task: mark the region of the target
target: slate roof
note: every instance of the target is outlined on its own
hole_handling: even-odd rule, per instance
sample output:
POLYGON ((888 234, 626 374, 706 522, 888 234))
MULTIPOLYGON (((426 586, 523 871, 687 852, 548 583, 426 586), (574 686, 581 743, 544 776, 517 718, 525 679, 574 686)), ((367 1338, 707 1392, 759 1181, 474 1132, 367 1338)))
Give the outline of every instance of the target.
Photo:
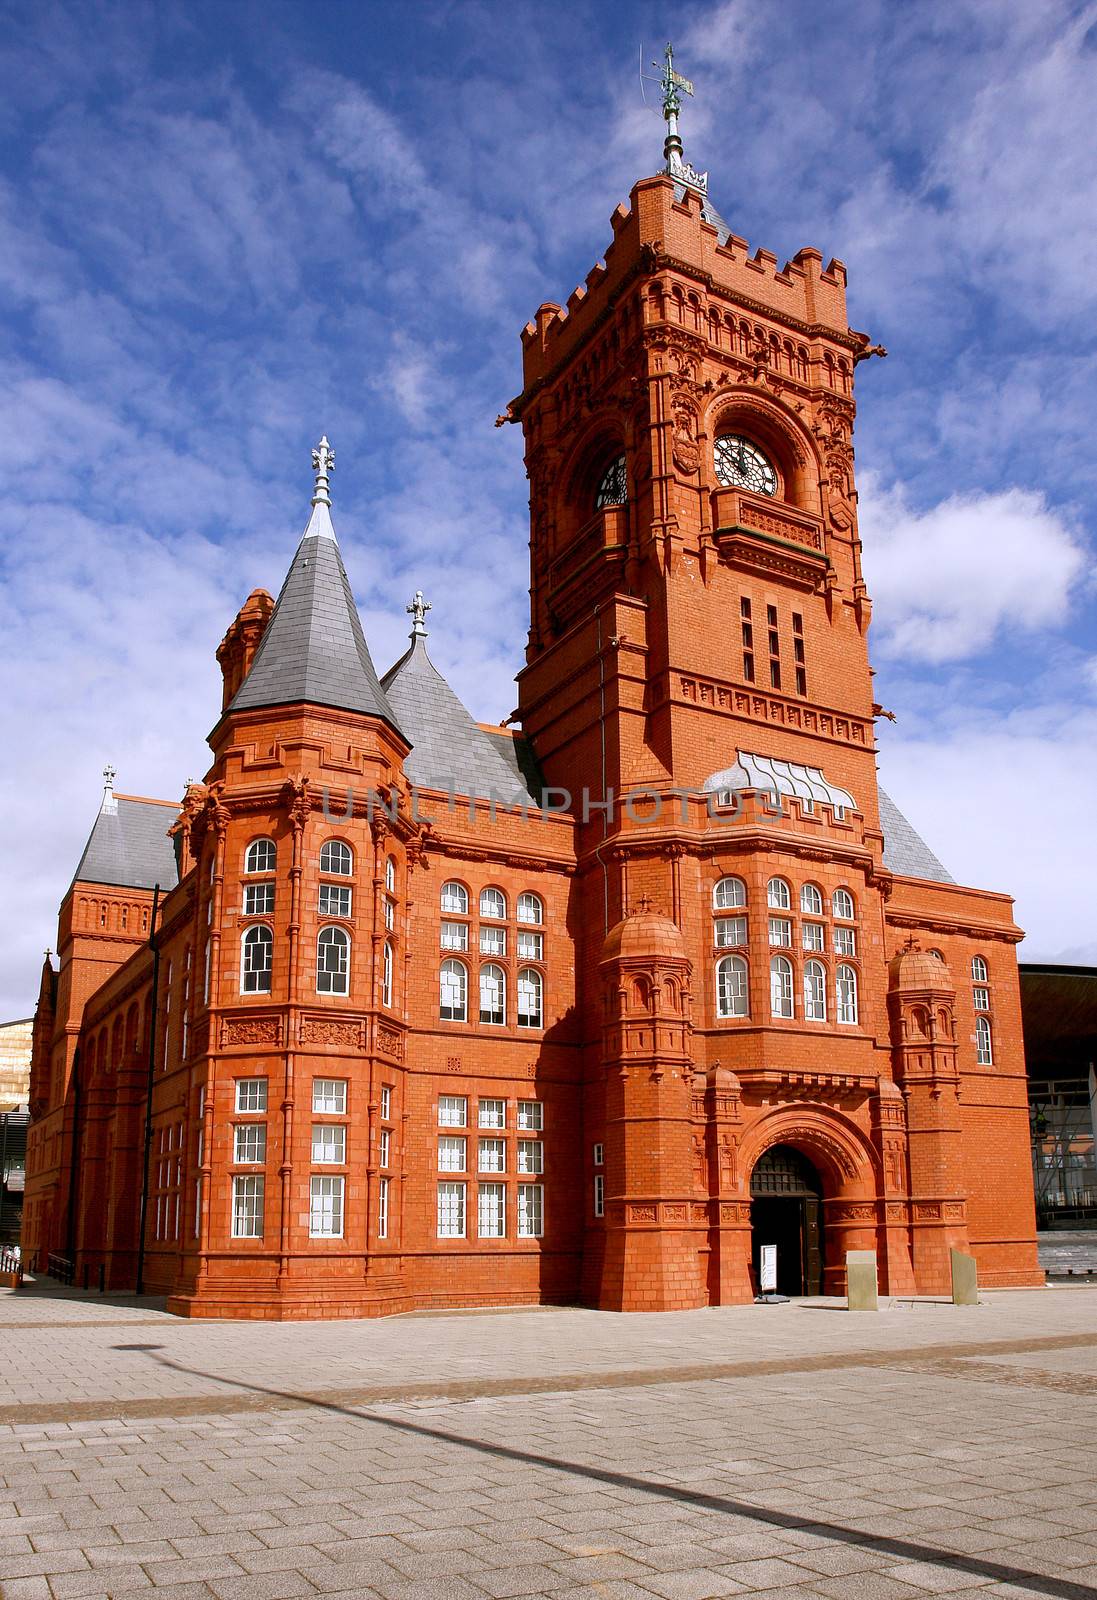
POLYGON ((400 724, 377 678, 326 504, 316 503, 249 671, 228 708, 228 712, 302 702, 307 702, 379 717, 400 733, 400 724))
POLYGON ((951 875, 883 789, 879 787, 878 792, 881 825, 884 836, 883 865, 898 875, 948 883, 955 881, 951 875))
POLYGON ((152 889, 158 881, 163 892, 177 885, 178 873, 174 844, 166 832, 176 816, 174 807, 159 802, 117 796, 115 802, 116 810, 106 807, 99 813, 72 880, 115 886, 152 889))
MULTIPOLYGON (((695 189, 690 192, 699 194, 702 202, 701 213, 703 220, 717 229, 720 245, 726 245, 731 233, 731 229, 711 202, 707 194, 695 189)), ((686 197, 686 184, 676 183, 674 192, 676 202, 681 203, 686 197)))
POLYGON ((429 659, 422 635, 415 635, 408 651, 382 678, 382 687, 412 748, 403 766, 408 777, 416 787, 438 789, 474 797, 506 799, 520 790, 538 796, 541 789, 532 790, 519 753, 512 748, 516 742, 507 736, 485 734, 429 659))

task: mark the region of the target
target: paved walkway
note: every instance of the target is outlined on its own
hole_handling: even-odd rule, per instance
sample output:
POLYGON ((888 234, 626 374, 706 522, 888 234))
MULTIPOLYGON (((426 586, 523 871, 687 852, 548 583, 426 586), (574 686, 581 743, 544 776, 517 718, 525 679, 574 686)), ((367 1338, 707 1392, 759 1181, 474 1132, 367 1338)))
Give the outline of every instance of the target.
POLYGON ((0 1592, 5 1600, 140 1595, 241 1600, 317 1595, 459 1600, 549 1595, 566 1600, 696 1600, 740 1594, 873 1600, 968 1592, 1097 1600, 1097 1287, 987 1294, 978 1308, 900 1301, 875 1315, 851 1315, 829 1301, 628 1318, 575 1309, 436 1315, 326 1324, 187 1323, 166 1316, 157 1303, 34 1290, 0 1293, 0 1592))

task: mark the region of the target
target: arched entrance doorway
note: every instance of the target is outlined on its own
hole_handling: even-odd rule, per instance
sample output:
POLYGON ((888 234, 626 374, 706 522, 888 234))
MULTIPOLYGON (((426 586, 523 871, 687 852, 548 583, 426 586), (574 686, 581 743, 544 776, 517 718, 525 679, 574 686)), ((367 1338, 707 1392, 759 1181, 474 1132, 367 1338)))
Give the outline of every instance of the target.
POLYGON ((762 1245, 777 1246, 777 1292, 790 1296, 813 1295, 822 1293, 823 1263, 821 1208, 822 1186, 818 1172, 806 1157, 790 1145, 777 1144, 766 1151, 755 1164, 750 1180, 752 1264, 755 1284, 759 1284, 760 1253, 762 1245))

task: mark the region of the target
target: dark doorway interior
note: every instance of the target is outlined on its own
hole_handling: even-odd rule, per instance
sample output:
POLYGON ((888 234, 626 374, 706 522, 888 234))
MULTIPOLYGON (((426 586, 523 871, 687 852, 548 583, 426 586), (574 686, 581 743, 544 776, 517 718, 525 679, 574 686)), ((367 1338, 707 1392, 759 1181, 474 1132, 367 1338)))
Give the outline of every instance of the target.
POLYGON ((756 1286, 759 1282, 761 1245, 777 1245, 777 1292, 790 1296, 821 1294, 823 1261, 821 1211, 821 1184, 814 1166, 793 1147, 777 1145, 761 1156, 751 1175, 752 1264, 756 1286))

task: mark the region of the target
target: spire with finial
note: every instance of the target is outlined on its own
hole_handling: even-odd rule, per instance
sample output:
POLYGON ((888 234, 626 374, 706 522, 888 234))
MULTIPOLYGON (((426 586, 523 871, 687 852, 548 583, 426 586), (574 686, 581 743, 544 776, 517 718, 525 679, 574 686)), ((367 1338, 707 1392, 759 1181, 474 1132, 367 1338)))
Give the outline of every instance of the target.
POLYGON ((660 82, 663 93, 663 114, 667 124, 667 133, 664 144, 665 171, 673 177, 706 195, 709 174, 699 172, 684 160, 682 140, 679 133, 678 120, 681 109, 681 94, 694 95, 693 83, 673 69, 673 46, 668 42, 664 53, 665 61, 660 82))
POLYGON ((314 506, 321 504, 331 507, 329 488, 329 474, 335 469, 335 453, 325 435, 312 452, 312 464, 316 479, 314 494, 310 503, 314 506))
POLYGON ((116 770, 109 762, 103 769, 104 787, 101 809, 101 813, 117 814, 117 803, 113 786, 116 770))
POLYGON ((425 638, 427 633, 425 622, 426 613, 432 608, 430 602, 425 601, 422 591, 416 590, 412 602, 406 606, 406 611, 413 619, 410 637, 413 641, 417 638, 425 638))

